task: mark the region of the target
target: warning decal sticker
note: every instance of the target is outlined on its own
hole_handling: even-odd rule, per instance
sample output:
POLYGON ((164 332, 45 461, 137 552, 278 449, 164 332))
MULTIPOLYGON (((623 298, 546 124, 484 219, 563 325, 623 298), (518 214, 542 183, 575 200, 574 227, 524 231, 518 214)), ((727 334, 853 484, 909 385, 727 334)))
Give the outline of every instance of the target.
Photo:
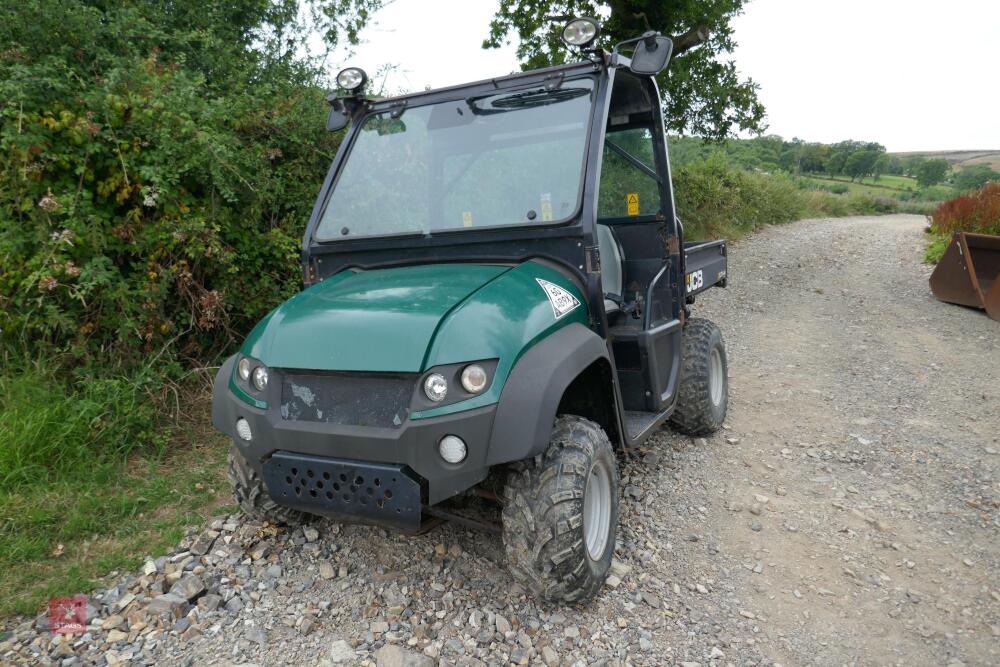
POLYGON ((546 294, 552 308, 554 317, 557 320, 576 309, 581 303, 575 296, 565 289, 557 285, 536 277, 536 280, 546 294))
POLYGON ((627 212, 628 216, 639 216, 639 197, 638 193, 628 193, 626 197, 627 199, 627 212))
POLYGON ((553 220, 553 211, 551 193, 543 193, 540 198, 542 221, 549 222, 553 220))

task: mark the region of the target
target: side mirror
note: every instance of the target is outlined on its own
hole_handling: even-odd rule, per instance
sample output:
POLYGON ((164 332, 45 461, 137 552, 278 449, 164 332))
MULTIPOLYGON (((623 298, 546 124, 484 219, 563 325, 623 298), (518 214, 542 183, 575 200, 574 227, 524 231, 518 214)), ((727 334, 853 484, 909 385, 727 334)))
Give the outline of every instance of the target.
POLYGON ((334 132, 342 129, 348 125, 351 119, 344 106, 338 99, 336 102, 331 102, 331 108, 327 119, 326 126, 327 131, 334 132))
POLYGON ((640 75, 657 75, 665 69, 672 54, 673 44, 671 39, 650 31, 639 39, 631 58, 630 70, 634 73, 640 75))

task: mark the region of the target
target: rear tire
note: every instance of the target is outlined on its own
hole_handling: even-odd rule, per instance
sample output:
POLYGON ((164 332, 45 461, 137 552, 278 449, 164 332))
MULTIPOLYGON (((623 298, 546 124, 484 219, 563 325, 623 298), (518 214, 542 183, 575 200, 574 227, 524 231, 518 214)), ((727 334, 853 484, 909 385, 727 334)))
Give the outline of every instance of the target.
POLYGON ((253 518, 277 525, 296 526, 306 524, 314 519, 313 515, 280 505, 271 499, 259 475, 246 461, 235 445, 232 445, 229 452, 227 473, 234 497, 245 514, 253 518))
POLYGON ((708 435, 718 430, 724 422, 728 407, 728 367, 725 346, 720 329, 710 320, 694 318, 688 321, 682 335, 682 363, 678 401, 670 422, 675 430, 688 435, 708 435))
POLYGON ((551 601, 576 602, 590 599, 598 593, 606 578, 614 552, 618 515, 618 480, 617 463, 610 441, 600 426, 582 417, 567 415, 557 417, 548 449, 539 457, 522 463, 509 475, 504 493, 503 524, 503 541, 510 570, 515 579, 534 595, 551 601))

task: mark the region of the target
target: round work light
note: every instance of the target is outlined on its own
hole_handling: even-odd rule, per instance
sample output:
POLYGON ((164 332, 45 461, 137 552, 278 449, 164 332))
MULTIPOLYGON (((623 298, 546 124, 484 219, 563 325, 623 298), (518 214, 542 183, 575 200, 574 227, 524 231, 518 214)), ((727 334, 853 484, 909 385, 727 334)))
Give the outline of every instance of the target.
POLYGON ((599 25, 596 20, 588 17, 582 17, 570 21, 563 27, 562 38, 567 45, 577 47, 587 47, 596 40, 599 32, 599 25))
POLYGON ((363 69, 355 67, 349 67, 339 72, 336 78, 337 85, 342 88, 352 92, 358 92, 364 86, 367 81, 367 76, 363 69))

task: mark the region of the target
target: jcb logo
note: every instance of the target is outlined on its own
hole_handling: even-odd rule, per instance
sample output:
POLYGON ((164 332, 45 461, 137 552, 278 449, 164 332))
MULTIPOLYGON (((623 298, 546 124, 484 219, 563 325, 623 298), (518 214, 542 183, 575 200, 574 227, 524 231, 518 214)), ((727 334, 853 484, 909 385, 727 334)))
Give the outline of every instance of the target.
POLYGON ((698 270, 691 273, 687 274, 686 278, 687 292, 689 293, 698 289, 704 285, 702 270, 698 270))

